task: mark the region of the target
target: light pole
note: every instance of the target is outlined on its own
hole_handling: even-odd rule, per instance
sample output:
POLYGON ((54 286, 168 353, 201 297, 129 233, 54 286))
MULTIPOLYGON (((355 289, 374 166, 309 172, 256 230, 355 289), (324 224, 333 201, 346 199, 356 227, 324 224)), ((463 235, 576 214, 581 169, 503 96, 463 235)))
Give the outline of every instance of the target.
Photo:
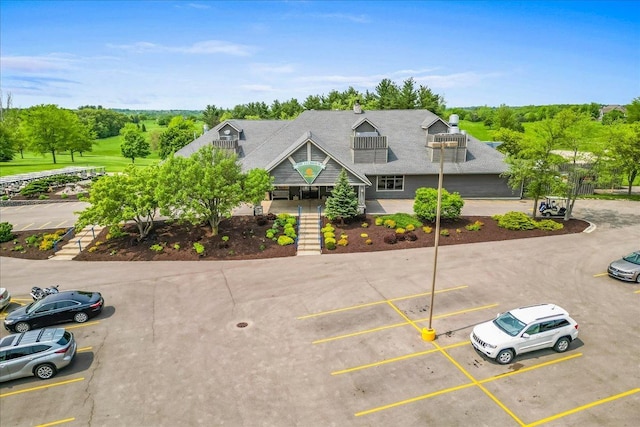
POLYGON ((422 333, 422 338, 426 341, 433 341, 436 337, 436 333, 432 326, 433 309, 435 292, 436 276, 438 249, 440 230, 441 204, 443 177, 444 148, 451 148, 459 146, 457 141, 445 141, 437 142, 433 141, 428 143, 428 146, 434 149, 440 148, 440 162, 438 183, 437 200, 436 223, 434 249, 434 258, 431 293, 431 299, 429 307, 429 317, 428 328, 423 328, 422 333))

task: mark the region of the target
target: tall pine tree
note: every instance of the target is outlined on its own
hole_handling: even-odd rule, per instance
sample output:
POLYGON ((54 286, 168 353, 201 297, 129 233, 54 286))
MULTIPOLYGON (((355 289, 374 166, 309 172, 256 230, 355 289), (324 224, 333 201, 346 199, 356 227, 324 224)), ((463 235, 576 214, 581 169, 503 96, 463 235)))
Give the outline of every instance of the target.
POLYGON ((344 225, 344 220, 352 218, 358 215, 358 200, 357 195, 353 187, 350 185, 346 171, 343 169, 340 174, 331 195, 327 198, 325 208, 325 216, 331 221, 339 219, 342 225, 344 225))

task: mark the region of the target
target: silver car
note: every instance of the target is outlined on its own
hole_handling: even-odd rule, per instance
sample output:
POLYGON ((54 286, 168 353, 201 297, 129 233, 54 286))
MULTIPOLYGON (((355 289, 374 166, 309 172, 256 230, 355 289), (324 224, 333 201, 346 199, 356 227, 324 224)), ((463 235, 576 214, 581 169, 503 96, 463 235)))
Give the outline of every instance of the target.
POLYGON ((609 276, 622 280, 627 281, 640 283, 640 249, 627 255, 611 263, 608 268, 608 272, 609 276))
POLYGON ((48 379, 52 377, 61 369, 67 366, 73 359, 76 353, 76 342, 72 333, 62 328, 53 328, 51 329, 39 329, 4 337, 0 342, 0 382, 23 377, 34 376, 40 379, 48 379))

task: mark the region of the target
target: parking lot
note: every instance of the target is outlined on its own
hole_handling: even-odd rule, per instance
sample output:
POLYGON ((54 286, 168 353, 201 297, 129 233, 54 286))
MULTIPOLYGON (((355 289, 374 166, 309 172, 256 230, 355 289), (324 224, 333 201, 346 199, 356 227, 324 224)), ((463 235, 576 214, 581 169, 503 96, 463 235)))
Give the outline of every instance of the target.
POLYGON ((11 288, 16 303, 27 303, 30 286, 59 283, 61 289, 82 289, 102 292, 106 305, 102 315, 84 324, 66 324, 76 337, 79 351, 73 364, 46 382, 28 378, 0 384, 0 418, 2 425, 137 426, 184 425, 283 426, 472 425, 633 426, 640 417, 640 326, 640 287, 611 279, 604 274, 608 263, 640 245, 640 211, 633 202, 586 204, 579 213, 598 226, 593 233, 467 245, 440 247, 433 324, 438 335, 435 342, 422 341, 421 330, 428 322, 434 248, 361 254, 309 256, 240 262, 173 262, 97 263, 38 261, 0 258, 1 285, 11 288), (502 310, 542 302, 559 303, 580 325, 580 335, 565 354, 546 350, 520 356, 510 365, 499 365, 480 356, 468 341, 473 325, 492 318, 502 310))

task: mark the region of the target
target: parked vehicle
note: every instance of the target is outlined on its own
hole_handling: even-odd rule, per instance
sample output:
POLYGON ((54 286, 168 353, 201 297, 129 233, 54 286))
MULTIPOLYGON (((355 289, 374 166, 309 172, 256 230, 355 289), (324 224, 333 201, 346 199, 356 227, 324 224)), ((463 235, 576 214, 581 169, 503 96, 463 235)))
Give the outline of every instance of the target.
POLYGON ((11 295, 8 290, 8 289, 0 287, 0 311, 4 310, 11 302, 11 295))
POLYGON ((608 272, 609 276, 625 281, 640 283, 640 250, 631 253, 619 259, 612 262, 608 267, 608 272))
POLYGON ((32 297, 34 301, 36 301, 43 298, 48 295, 54 294, 59 292, 58 287, 60 286, 58 285, 48 287, 44 288, 45 289, 36 286, 32 287, 31 290, 30 294, 32 297))
POLYGON ((554 304, 540 304, 515 309, 499 315, 494 320, 482 323, 474 327, 470 337, 471 343, 478 351, 502 364, 510 364, 516 355, 546 348, 552 348, 558 352, 565 352, 569 347, 571 342, 578 337, 578 325, 565 310, 554 304))
POLYGON ((82 323, 99 314, 103 310, 104 300, 100 293, 96 292, 76 291, 65 291, 49 295, 26 306, 18 308, 7 315, 4 321, 5 328, 12 332, 25 332, 31 329, 40 328, 59 323, 74 321, 82 323))
POLYGON ((553 196, 546 196, 546 198, 540 202, 539 210, 542 216, 549 217, 564 217, 565 213, 566 213, 565 198, 561 197, 553 196))
POLYGON ((69 365, 75 356, 77 347, 75 339, 72 333, 61 328, 35 330, 7 336, 0 341, 0 382, 34 375, 40 379, 48 379, 54 376, 61 369, 69 365))

